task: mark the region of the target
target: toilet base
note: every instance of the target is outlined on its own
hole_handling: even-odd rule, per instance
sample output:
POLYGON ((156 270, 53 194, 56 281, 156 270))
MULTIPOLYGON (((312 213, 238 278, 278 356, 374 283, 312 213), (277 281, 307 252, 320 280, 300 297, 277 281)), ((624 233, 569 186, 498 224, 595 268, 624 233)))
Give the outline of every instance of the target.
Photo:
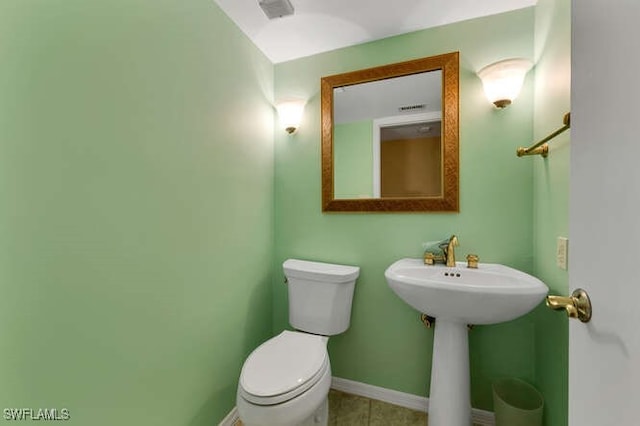
MULTIPOLYGON (((301 422, 295 423, 286 423, 270 424, 270 426, 328 426, 328 398, 326 398, 321 404, 309 417, 305 419, 301 422)), ((241 418, 243 422, 243 426, 264 426, 264 423, 251 423, 247 422, 241 418)))
POLYGON ((319 408, 305 421, 296 426, 328 426, 328 398, 325 399, 319 408))

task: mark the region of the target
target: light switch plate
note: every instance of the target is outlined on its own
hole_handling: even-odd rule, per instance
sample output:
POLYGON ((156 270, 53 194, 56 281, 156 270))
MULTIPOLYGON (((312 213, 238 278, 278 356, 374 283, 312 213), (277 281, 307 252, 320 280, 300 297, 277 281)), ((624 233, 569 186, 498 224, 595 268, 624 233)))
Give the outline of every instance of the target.
POLYGON ((567 269, 568 253, 568 238, 564 237, 558 237, 557 239, 556 262, 558 267, 565 270, 567 269))

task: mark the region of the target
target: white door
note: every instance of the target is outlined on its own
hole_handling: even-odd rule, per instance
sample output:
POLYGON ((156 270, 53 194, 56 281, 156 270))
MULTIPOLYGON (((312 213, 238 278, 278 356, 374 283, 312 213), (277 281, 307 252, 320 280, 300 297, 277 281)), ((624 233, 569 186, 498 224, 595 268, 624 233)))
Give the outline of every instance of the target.
POLYGON ((572 66, 570 212, 569 285, 571 290, 580 287, 588 291, 593 307, 593 317, 587 325, 571 319, 569 334, 569 426, 640 426, 640 0, 573 0, 572 5, 572 66))

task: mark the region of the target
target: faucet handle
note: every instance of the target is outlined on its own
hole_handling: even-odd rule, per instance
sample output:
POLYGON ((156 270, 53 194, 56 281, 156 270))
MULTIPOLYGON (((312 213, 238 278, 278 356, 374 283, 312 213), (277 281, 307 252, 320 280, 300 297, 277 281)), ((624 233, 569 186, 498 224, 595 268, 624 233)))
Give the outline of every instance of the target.
POLYGON ((433 265, 435 262, 435 255, 431 252, 425 252, 424 257, 424 264, 431 265, 433 265))
POLYGON ((475 254, 469 254, 466 256, 467 264, 467 268, 477 269, 478 268, 479 256, 475 254))
POLYGON ((424 257, 424 264, 429 265, 433 265, 437 262, 442 262, 445 260, 444 256, 438 256, 431 252, 425 252, 424 257))

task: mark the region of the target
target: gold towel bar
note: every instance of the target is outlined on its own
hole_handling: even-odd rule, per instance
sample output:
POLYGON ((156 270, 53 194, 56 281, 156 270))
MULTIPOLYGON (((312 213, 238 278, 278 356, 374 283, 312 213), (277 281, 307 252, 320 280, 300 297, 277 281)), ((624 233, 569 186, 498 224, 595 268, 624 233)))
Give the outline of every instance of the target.
POLYGON ((517 149, 517 156, 519 157, 531 155, 540 155, 546 158, 548 155, 549 150, 547 142, 559 135, 570 128, 570 113, 565 113, 563 120, 563 127, 562 127, 528 148, 521 147, 517 149))

